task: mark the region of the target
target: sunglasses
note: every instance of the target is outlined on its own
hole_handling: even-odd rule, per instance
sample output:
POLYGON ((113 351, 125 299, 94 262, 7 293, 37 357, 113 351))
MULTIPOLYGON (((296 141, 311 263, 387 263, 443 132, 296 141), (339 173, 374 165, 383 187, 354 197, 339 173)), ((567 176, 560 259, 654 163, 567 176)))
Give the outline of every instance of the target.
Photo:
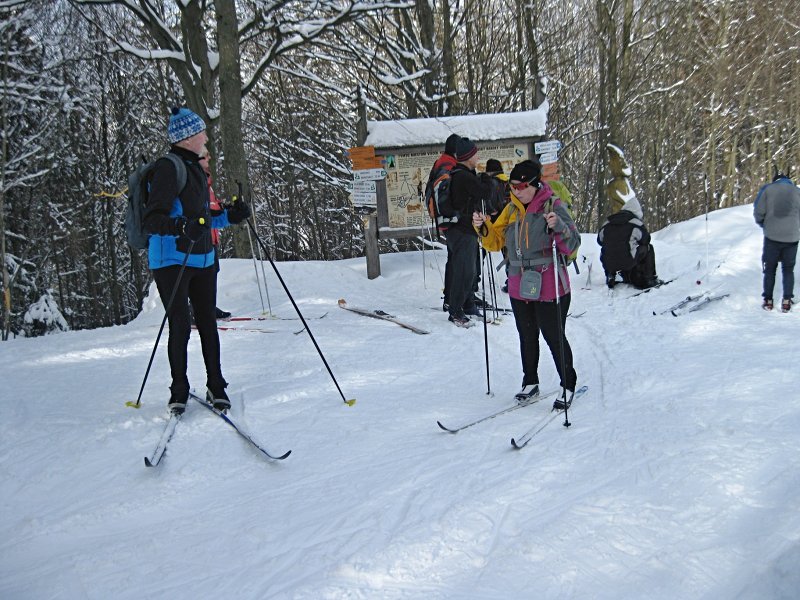
POLYGON ((516 191, 520 191, 525 189, 529 187, 531 184, 530 182, 524 182, 514 183, 512 182, 509 184, 512 189, 516 191))

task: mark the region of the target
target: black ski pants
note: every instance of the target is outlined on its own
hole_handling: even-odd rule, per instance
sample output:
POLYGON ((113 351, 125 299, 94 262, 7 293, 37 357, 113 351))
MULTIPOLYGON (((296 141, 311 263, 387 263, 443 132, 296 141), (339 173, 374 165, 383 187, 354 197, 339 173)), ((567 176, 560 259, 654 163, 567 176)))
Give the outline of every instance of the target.
POLYGON ((763 297, 772 299, 776 278, 776 273, 779 262, 782 268, 782 280, 783 298, 792 298, 794 286, 794 270, 798 248, 798 242, 788 243, 775 241, 765 237, 763 244, 762 260, 763 280, 763 297))
POLYGON ((178 282, 181 266, 175 265, 153 270, 153 276, 165 309, 177 284, 177 288, 168 317, 169 328, 168 353, 172 379, 171 391, 188 393, 189 385, 187 374, 187 348, 191 331, 190 300, 196 326, 200 336, 207 377, 207 385, 224 386, 225 382, 221 372, 220 355, 220 345, 216 321, 216 288, 217 274, 215 266, 200 268, 186 267, 178 282))
POLYGON ((478 241, 477 236, 463 231, 455 227, 451 227, 447 233, 449 284, 447 291, 449 310, 451 314, 457 314, 474 306, 474 293, 477 283, 477 274, 480 262, 478 251, 478 241))
POLYGON ((539 346, 539 334, 541 333, 550 350, 560 377, 560 385, 574 391, 578 377, 573 367, 573 355, 565 334, 565 327, 571 300, 571 293, 560 297, 561 322, 559 323, 556 302, 525 301, 512 298, 511 303, 519 336, 521 357, 524 376, 523 385, 539 384, 538 367, 540 353, 539 346), (564 365, 561 364, 561 357, 560 341, 563 336, 564 365))

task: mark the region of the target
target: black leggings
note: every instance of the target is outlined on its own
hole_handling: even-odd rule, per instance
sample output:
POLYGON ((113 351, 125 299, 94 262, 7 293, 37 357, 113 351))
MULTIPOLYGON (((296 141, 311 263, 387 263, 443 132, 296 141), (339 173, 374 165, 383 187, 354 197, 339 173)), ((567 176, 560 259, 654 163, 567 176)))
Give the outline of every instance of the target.
POLYGON ((539 332, 543 336, 553 357, 563 387, 574 391, 577 379, 576 373, 573 367, 573 355, 565 333, 563 337, 565 369, 561 364, 559 340, 564 332, 571 299, 571 294, 566 294, 560 298, 561 323, 559 327, 555 302, 524 301, 512 298, 511 303, 520 340, 520 349, 524 376, 523 385, 539 384, 538 370, 539 356, 539 332))
MULTIPOLYGON (((207 377, 207 384, 224 385, 220 362, 220 345, 216 322, 216 284, 217 274, 214 266, 203 268, 186 267, 179 282, 168 317, 169 327, 168 354, 172 378, 172 390, 189 390, 189 384, 187 374, 187 347, 191 331, 190 300, 196 326, 200 336, 207 377)), ((173 292, 181 267, 177 265, 153 270, 153 276, 165 308, 173 292)))

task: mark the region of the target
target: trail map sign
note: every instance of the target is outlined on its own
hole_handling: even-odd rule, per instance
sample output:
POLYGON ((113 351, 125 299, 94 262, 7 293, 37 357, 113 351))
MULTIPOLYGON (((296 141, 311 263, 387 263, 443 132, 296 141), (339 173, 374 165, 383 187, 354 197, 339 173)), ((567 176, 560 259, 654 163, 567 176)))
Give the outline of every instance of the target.
MULTIPOLYGON (((431 222, 424 201, 424 193, 430 171, 436 160, 441 156, 441 152, 429 153, 417 153, 410 151, 406 153, 385 154, 388 221, 389 228, 425 227, 431 222)), ((489 142, 479 144, 480 161, 477 168, 478 172, 484 171, 487 160, 493 158, 500 161, 507 174, 516 163, 528 158, 528 149, 526 144, 506 144, 489 142)))

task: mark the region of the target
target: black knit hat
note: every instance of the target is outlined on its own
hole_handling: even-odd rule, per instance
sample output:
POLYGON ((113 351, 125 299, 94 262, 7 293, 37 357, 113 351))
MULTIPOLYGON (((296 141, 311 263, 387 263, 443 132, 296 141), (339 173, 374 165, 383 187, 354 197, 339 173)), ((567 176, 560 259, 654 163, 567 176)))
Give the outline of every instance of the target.
POLYGON ((473 157, 478 151, 477 145, 468 138, 464 137, 459 140, 456 146, 456 159, 460 162, 466 161, 473 157))
POLYGON ((453 133, 447 138, 444 149, 444 153, 449 155, 455 157, 457 149, 457 145, 461 138, 458 134, 453 133))
POLYGON ((541 165, 537 160, 525 160, 515 165, 510 174, 509 181, 528 182, 534 184, 538 184, 540 179, 542 170, 541 165))
POLYGON ((486 169, 484 170, 488 173, 493 174, 503 173, 503 168, 501 163, 496 159, 489 159, 486 164, 486 169))

